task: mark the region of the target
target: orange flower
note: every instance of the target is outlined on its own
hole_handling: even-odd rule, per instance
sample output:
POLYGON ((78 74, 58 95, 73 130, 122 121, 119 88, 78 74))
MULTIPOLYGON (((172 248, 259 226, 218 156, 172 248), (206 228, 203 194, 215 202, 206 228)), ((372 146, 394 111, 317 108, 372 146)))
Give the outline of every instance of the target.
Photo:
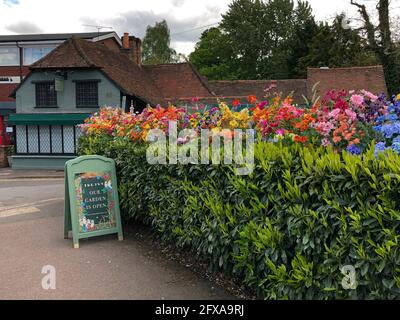
POLYGON ((296 142, 305 143, 307 142, 307 137, 303 136, 297 136, 297 134, 294 138, 295 143, 296 142))
POLYGON ((255 104, 257 103, 257 99, 256 96, 252 95, 251 95, 249 96, 248 97, 248 102, 251 104, 255 104))
POLYGON ((341 140, 343 139, 339 136, 334 136, 333 138, 333 142, 336 143, 343 141, 341 140))

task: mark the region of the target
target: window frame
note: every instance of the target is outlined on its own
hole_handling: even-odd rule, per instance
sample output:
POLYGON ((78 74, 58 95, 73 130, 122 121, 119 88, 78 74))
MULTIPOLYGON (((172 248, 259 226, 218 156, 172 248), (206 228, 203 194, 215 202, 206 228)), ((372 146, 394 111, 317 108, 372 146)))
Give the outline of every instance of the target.
POLYGON ((16 51, 16 57, 17 59, 15 63, 9 64, 5 64, 1 63, 1 59, 0 62, 0 67, 11 67, 20 66, 21 60, 21 53, 19 48, 15 46, 11 46, 9 45, 7 46, 0 46, 0 49, 12 49, 16 51))
MULTIPOLYGON (((35 108, 58 108, 58 95, 56 90, 55 89, 55 81, 53 80, 45 80, 43 81, 32 81, 32 82, 35 86, 35 108), (38 93, 38 89, 39 85, 52 85, 53 87, 55 104, 39 104, 38 93)), ((47 95, 46 99, 50 98, 49 97, 49 93, 46 93, 47 95)))
POLYGON ((72 80, 75 84, 75 98, 76 108, 99 108, 99 88, 98 84, 102 81, 98 79, 85 79, 83 80, 72 80), (90 84, 95 84, 96 103, 95 104, 85 103, 81 102, 81 99, 80 94, 85 94, 81 92, 83 91, 86 89, 78 89, 78 86, 81 85, 90 84))
POLYGON ((52 45, 48 44, 50 45, 33 45, 29 46, 27 45, 22 47, 22 62, 23 66, 29 66, 33 64, 47 55, 57 48, 57 45, 52 45), (49 52, 48 52, 39 58, 32 62, 27 63, 26 61, 27 59, 27 50, 32 50, 32 53, 31 58, 34 57, 33 52, 35 49, 43 50, 44 49, 50 49, 49 52))

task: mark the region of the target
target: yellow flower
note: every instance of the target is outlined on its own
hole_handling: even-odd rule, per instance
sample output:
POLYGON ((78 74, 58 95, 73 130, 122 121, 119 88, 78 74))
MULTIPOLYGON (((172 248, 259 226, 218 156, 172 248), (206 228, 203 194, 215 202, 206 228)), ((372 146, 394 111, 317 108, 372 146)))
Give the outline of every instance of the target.
POLYGON ((396 96, 396 100, 400 100, 400 93, 396 96))
POLYGON ((231 120, 229 124, 231 128, 237 128, 238 126, 238 122, 235 120, 231 120))

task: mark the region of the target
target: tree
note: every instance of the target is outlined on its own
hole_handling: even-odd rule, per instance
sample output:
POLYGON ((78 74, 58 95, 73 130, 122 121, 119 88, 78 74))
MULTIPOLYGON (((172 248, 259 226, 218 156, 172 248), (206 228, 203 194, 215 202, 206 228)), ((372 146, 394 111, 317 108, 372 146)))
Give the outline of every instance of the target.
POLYGON ((166 21, 165 20, 156 23, 154 26, 147 26, 146 33, 142 43, 142 60, 144 64, 155 64, 172 63, 176 61, 176 51, 170 47, 170 33, 169 28, 166 21))
POLYGON ((201 74, 211 80, 231 80, 238 79, 239 77, 237 70, 234 66, 233 62, 234 60, 232 47, 226 34, 225 34, 218 28, 210 28, 202 33, 201 37, 195 48, 194 52, 191 53, 189 57, 190 62, 194 64, 201 74))
POLYGON ((320 25, 318 33, 314 37, 309 44, 309 53, 305 56, 301 58, 299 63, 301 68, 314 67, 320 67, 324 66, 331 67, 345 67, 369 65, 376 63, 376 59, 373 52, 366 50, 366 44, 364 40, 359 34, 357 30, 343 27, 345 16, 343 15, 338 15, 332 24, 324 23, 320 25))
POLYGON ((212 79, 281 79, 304 75, 305 69, 297 70, 299 59, 308 52, 307 44, 316 32, 317 26, 312 15, 312 9, 307 1, 298 1, 297 7, 292 0, 234 0, 229 6, 229 10, 224 14, 220 27, 205 31, 190 58, 202 74, 212 79))
POLYGON ((290 72, 290 78, 305 78, 307 74, 307 66, 301 63, 301 59, 309 54, 310 50, 310 44, 319 31, 319 27, 315 20, 310 4, 306 1, 299 1, 295 13, 295 17, 292 37, 289 44, 290 48, 290 54, 287 61, 290 72))
POLYGON ((389 94, 394 94, 400 91, 400 66, 396 54, 396 47, 392 39, 390 24, 389 9, 389 0, 376 0, 379 20, 379 24, 375 26, 367 10, 366 6, 356 1, 350 0, 351 4, 357 7, 360 14, 363 20, 363 28, 366 33, 369 47, 374 51, 379 58, 383 66, 389 94))

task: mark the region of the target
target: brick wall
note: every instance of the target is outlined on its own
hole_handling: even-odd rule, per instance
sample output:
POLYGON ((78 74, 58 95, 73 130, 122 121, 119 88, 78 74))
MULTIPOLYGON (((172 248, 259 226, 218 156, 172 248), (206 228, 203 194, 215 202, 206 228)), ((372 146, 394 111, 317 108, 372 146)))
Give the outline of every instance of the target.
POLYGON ((7 146, 4 146, 0 145, 0 168, 8 167, 7 153, 6 150, 7 146))
POLYGON ((116 52, 120 52, 121 47, 120 47, 119 43, 114 39, 116 38, 110 38, 100 41, 96 42, 105 45, 107 48, 116 52))
POLYGON ((383 66, 369 66, 367 67, 337 68, 329 69, 308 68, 307 82, 308 96, 312 97, 312 87, 318 82, 320 82, 317 88, 318 94, 321 96, 331 89, 340 90, 359 90, 364 89, 372 92, 376 94, 387 93, 387 90, 384 75, 383 66))
POLYGON ((293 92, 294 101, 297 103, 304 103, 303 95, 306 96, 307 92, 307 81, 304 79, 291 79, 289 80, 248 80, 226 81, 209 81, 210 86, 217 96, 234 97, 244 97, 245 101, 247 96, 254 95, 261 100, 266 94, 266 89, 272 85, 275 87, 269 92, 276 92, 281 93, 285 96, 293 92))
MULTIPOLYGON (((0 101, 4 102, 15 101, 14 99, 9 97, 10 93, 18 86, 18 83, 14 84, 6 84, 0 83, 0 101)), ((0 77, 12 76, 19 77, 20 75, 20 70, 19 66, 15 67, 0 67, 0 77)), ((22 72, 23 76, 25 76, 29 74, 29 68, 25 66, 23 67, 22 68, 22 72)))

